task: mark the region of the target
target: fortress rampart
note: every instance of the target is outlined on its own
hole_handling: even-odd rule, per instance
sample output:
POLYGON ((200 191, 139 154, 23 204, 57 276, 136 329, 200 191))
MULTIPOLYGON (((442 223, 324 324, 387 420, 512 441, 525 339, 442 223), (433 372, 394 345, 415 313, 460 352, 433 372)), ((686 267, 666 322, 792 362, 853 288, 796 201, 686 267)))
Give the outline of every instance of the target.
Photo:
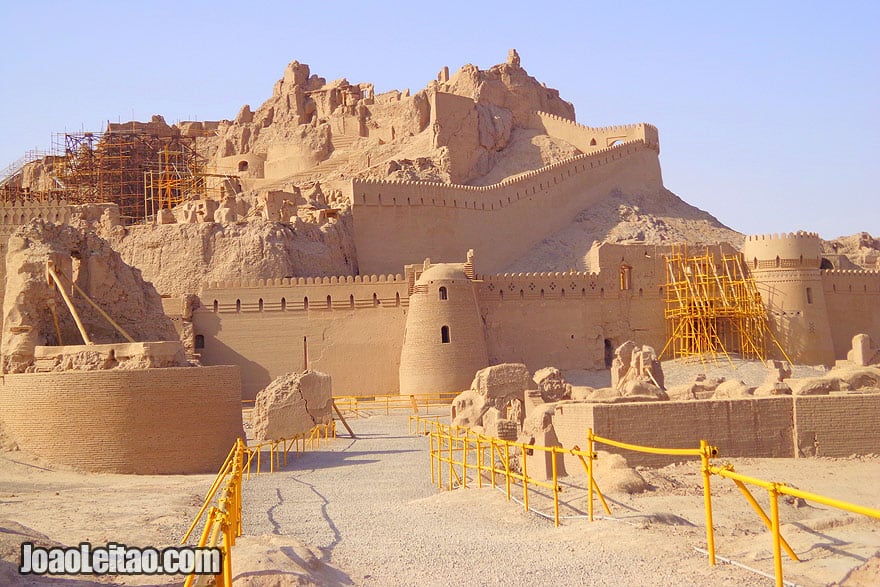
POLYGON ((549 135, 564 140, 583 152, 588 153, 610 147, 618 143, 641 140, 659 152, 659 131, 655 126, 647 123, 601 127, 590 127, 559 116, 543 112, 537 110, 533 117, 532 123, 535 128, 542 130, 549 135))
POLYGON ((399 360, 407 309, 409 305, 408 283, 401 274, 215 282, 200 293, 201 307, 192 314, 196 351, 204 364, 240 364, 243 397, 250 400, 276 377, 291 371, 301 371, 305 366, 331 374, 335 394, 378 394, 393 393, 397 390, 399 360))
POLYGON ((97 472, 148 474, 185 474, 214 472, 221 466, 232 442, 242 433, 239 368, 234 366, 217 366, 129 370, 71 371, 52 373, 6 374, 0 382, 0 414, 7 429, 21 447, 52 462, 97 472))
POLYGON ((851 346, 852 337, 859 333, 869 334, 874 341, 880 341, 880 271, 866 270, 826 270, 821 272, 821 280, 831 328, 836 359, 844 359, 851 346))
POLYGON ((392 271, 416 258, 457 259, 463 245, 481 251, 479 261, 482 272, 499 271, 548 235, 565 227, 582 210, 618 190, 633 193, 655 192, 662 185, 657 152, 641 139, 562 161, 491 186, 471 186, 397 181, 353 180, 351 187, 358 263, 362 271, 380 273, 392 271), (386 238, 390 233, 397 236, 393 240, 386 238))

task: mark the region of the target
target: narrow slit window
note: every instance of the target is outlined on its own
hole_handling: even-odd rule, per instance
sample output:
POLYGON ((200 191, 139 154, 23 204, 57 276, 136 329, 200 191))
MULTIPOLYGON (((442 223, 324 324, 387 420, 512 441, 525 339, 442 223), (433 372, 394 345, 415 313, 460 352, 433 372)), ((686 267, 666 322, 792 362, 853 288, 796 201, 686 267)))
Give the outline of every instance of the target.
POLYGON ((450 335, 449 328, 446 324, 441 327, 441 343, 446 344, 446 343, 450 343, 450 335))

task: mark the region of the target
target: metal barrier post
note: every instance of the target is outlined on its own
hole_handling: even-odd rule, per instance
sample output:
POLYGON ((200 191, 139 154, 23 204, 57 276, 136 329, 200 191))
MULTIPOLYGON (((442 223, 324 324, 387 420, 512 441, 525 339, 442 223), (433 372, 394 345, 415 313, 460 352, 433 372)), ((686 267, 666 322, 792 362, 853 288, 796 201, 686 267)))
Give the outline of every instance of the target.
POLYGON ((434 443, 435 439, 435 435, 433 433, 429 435, 430 443, 429 453, 430 457, 431 471, 431 476, 432 484, 435 483, 435 465, 434 461, 435 453, 434 443))
POLYGON ((782 567, 780 543, 780 524, 779 519, 778 496, 779 494, 775 484, 768 490, 770 499, 773 543, 774 566, 776 585, 778 587, 784 587, 782 567))
POLYGON ((509 448, 509 444, 505 442, 505 467, 506 487, 506 491, 508 502, 511 498, 511 485, 510 472, 509 448))
POLYGON ((555 526, 559 527, 559 488, 557 480, 557 471, 556 452, 555 448, 551 451, 552 465, 552 476, 554 499, 554 518, 555 526))
POLYGON ((522 458, 521 458, 523 489, 524 499, 524 503, 525 511, 529 512, 528 489, 528 483, 527 468, 526 464, 527 460, 526 457, 526 450, 524 444, 521 449, 522 458))
POLYGON ((451 434, 448 439, 448 446, 449 478, 449 490, 453 490, 453 478, 454 474, 453 455, 453 439, 451 434))
POLYGON ((462 464, 463 468, 462 473, 462 484, 463 488, 467 488, 467 477, 468 473, 467 468, 467 456, 469 445, 469 438, 465 437, 462 441, 462 449, 463 455, 462 464))
POLYGON ((588 491, 588 514, 590 522, 594 521, 593 487, 594 486, 593 475, 593 432, 592 428, 588 428, 587 443, 587 455, 588 491))
POLYGON ((706 524, 707 548, 709 559, 709 564, 712 566, 716 565, 714 530, 711 498, 709 460, 710 449, 706 440, 700 440, 701 460, 701 468, 703 481, 704 501, 706 524))
POLYGON ((482 452, 483 450, 480 437, 478 437, 476 442, 477 456, 477 472, 478 488, 482 488, 482 468, 483 456, 482 452))
POLYGON ((437 454, 437 481, 438 489, 442 489, 442 446, 441 433, 437 432, 435 435, 437 439, 436 456, 437 454))

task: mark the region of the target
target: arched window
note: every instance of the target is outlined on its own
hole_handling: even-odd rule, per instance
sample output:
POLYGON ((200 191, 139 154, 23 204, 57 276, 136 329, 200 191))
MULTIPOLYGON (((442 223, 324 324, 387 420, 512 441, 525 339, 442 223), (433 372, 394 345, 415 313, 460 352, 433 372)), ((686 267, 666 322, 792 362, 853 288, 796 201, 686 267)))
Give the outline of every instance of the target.
POLYGON ((244 160, 238 163, 238 171, 241 172, 247 172, 248 170, 249 165, 248 161, 244 160))
POLYGON ((241 310, 241 303, 240 299, 237 299, 236 302, 236 312, 240 312, 241 310))
POLYGON ((441 343, 450 343, 450 335, 449 328, 446 324, 441 327, 441 343))
POLYGON ((442 300, 447 300, 448 298, 447 288, 445 286, 441 286, 439 289, 439 299, 442 300))
POLYGON ((307 296, 305 296, 303 302, 303 308, 304 310, 308 310, 309 305, 309 301, 307 296))
POLYGON ((395 294, 395 306, 398 307, 400 306, 400 296, 399 292, 395 294))
POLYGON ((378 307, 379 303, 378 297, 376 293, 373 293, 373 305, 378 307))
POLYGON ((281 300, 281 310, 284 311, 286 310, 286 299, 282 297, 281 300))
POLYGON ((327 309, 330 309, 332 305, 332 300, 331 295, 327 295, 326 300, 326 305, 327 309))
POLYGON ((219 307, 218 300, 214 300, 213 303, 213 312, 217 313, 219 307))
POLYGON ((258 301, 258 309, 261 313, 263 311, 264 307, 264 302, 262 298, 261 297, 258 301))
POLYGON ((195 349, 203 349, 205 346, 205 340, 204 335, 198 334, 200 335, 195 335, 195 339, 194 343, 195 349))
POLYGON ((354 308, 355 306, 355 302, 353 294, 351 296, 350 294, 349 300, 350 308, 354 308))

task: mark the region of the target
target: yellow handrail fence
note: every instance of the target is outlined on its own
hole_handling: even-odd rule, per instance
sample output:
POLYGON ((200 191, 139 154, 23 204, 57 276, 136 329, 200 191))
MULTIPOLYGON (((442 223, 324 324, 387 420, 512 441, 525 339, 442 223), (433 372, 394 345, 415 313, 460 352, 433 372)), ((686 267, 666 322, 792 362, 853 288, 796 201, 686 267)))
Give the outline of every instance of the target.
POLYGON ((358 395, 334 396, 333 401, 339 409, 359 417, 364 412, 371 413, 375 411, 384 411, 385 415, 390 415, 392 411, 403 410, 419 413, 423 409, 427 411, 433 407, 441 407, 448 408, 454 398, 459 394, 456 393, 445 392, 441 393, 398 395, 358 395))
POLYGON ((508 500, 512 499, 512 484, 522 484, 522 502, 526 511, 530 511, 529 500, 529 486, 548 488, 552 493, 555 525, 559 527, 559 483, 556 456, 566 454, 577 456, 587 474, 588 514, 590 521, 594 521, 594 493, 609 516, 611 511, 595 480, 593 461, 599 457, 594 450, 597 443, 625 450, 654 454, 700 458, 701 464, 708 558, 710 566, 716 564, 715 542, 711 492, 711 474, 732 480, 770 531, 773 542, 775 580, 778 587, 784 585, 780 550, 785 549, 791 560, 800 561, 794 551, 781 535, 778 502, 779 495, 788 495, 880 520, 880 511, 796 489, 782 483, 765 481, 737 473, 731 464, 719 466, 711 464, 710 459, 718 457, 718 449, 704 440, 695 448, 663 448, 634 445, 595 435, 590 427, 587 431, 586 449, 540 446, 504 440, 475 433, 467 427, 448 425, 439 421, 439 417, 429 418, 414 415, 409 418, 410 434, 424 434, 430 437, 431 480, 441 489, 444 485, 444 469, 447 489, 468 487, 470 471, 476 476, 478 487, 482 488, 486 478, 494 489, 503 484, 508 500), (528 476, 525 456, 536 451, 549 453, 551 465, 551 480, 541 480, 528 476), (766 489, 770 497, 770 516, 766 514, 748 489, 746 483, 766 489))
MULTIPOLYGON (((295 448, 295 455, 299 456, 308 449, 320 447, 322 441, 326 444, 330 438, 336 438, 335 420, 331 419, 328 423, 315 426, 306 434, 264 442, 248 447, 243 439, 238 438, 230 451, 207 493, 199 511, 180 542, 185 545, 204 516, 205 522, 197 546, 203 548, 219 548, 222 554, 222 573, 214 576, 214 584, 219 587, 230 587, 232 583, 232 568, 231 551, 236 539, 242 532, 242 481, 249 478, 253 468, 258 476, 262 470, 262 453, 268 448, 269 472, 273 472, 283 463, 286 467, 290 450, 295 448), (216 497, 216 505, 212 505, 216 497)), ((193 575, 186 577, 184 587, 206 584, 209 575, 193 575)))

